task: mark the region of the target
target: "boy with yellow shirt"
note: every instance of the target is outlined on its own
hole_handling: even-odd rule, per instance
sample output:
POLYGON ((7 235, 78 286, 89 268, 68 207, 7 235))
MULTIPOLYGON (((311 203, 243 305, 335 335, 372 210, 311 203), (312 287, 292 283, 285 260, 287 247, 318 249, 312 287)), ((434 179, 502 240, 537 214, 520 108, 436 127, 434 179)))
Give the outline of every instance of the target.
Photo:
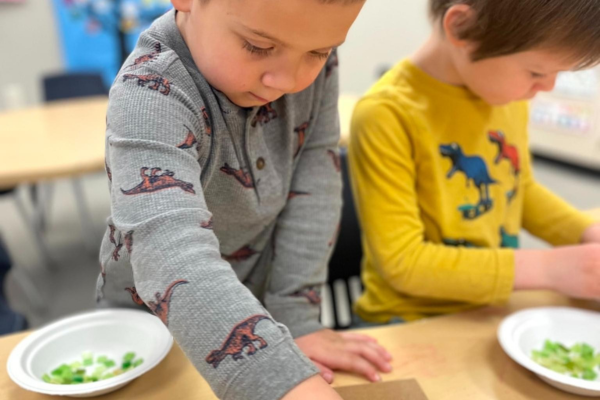
POLYGON ((430 0, 430 9, 434 25, 432 36, 413 56, 394 67, 359 102, 354 112, 349 149, 349 159, 358 212, 363 232, 363 277, 365 292, 356 305, 357 315, 366 322, 386 323, 399 318, 409 321, 429 316, 461 311, 477 306, 505 302, 513 290, 532 289, 549 289, 580 298, 600 298, 600 226, 536 182, 532 172, 527 133, 528 113, 527 103, 538 91, 552 91, 558 72, 588 67, 600 62, 600 0, 430 0), (558 247, 550 250, 518 250, 518 234, 522 228, 558 247))

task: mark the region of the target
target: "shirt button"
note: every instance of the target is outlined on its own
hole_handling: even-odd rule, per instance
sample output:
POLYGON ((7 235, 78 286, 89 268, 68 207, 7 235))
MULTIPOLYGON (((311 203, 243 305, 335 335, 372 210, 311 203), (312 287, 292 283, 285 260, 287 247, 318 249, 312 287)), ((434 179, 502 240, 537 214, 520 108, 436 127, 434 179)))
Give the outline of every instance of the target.
POLYGON ((256 162, 256 166, 258 170, 262 170, 265 166, 265 162, 264 158, 260 157, 259 157, 256 162))

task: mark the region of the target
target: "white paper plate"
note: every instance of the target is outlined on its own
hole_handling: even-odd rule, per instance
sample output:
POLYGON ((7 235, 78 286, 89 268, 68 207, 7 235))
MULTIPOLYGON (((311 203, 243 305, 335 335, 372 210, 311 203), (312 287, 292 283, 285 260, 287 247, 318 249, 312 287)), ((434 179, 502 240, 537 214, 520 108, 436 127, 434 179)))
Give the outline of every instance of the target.
POLYGON ((584 342, 594 347, 596 351, 600 350, 600 313, 578 309, 562 307, 549 307, 524 310, 513 314, 504 319, 498 330, 498 339, 505 352, 515 361, 524 367, 535 373, 546 382, 565 391, 580 395, 600 397, 600 380, 591 381, 575 378, 555 372, 538 364, 531 359, 532 350, 541 350, 546 339, 559 342, 569 347, 577 343, 584 342))
POLYGON ((32 333, 20 342, 10 354, 7 365, 8 374, 13 381, 24 389, 45 394, 78 397, 89 397, 104 394, 118 389, 156 366, 170 351, 173 341, 172 337, 160 319, 146 312, 126 309, 105 309, 74 316, 60 320, 32 333), (133 351, 144 360, 142 364, 118 376, 101 381, 74 385, 59 385, 44 382, 41 377, 63 363, 70 363, 81 359, 82 354, 87 351, 93 352, 94 356, 105 355, 119 363, 125 353, 133 351))

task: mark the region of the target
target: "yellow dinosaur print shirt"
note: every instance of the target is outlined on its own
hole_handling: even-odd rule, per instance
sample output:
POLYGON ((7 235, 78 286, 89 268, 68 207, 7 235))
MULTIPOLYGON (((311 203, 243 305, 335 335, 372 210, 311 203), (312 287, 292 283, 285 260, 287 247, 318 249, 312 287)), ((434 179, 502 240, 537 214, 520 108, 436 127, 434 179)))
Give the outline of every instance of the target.
POLYGON ((405 59, 389 72, 357 103, 352 120, 349 156, 353 189, 363 233, 363 279, 365 291, 356 304, 355 312, 364 320, 384 323, 397 316, 409 321, 429 316, 462 311, 476 306, 505 302, 512 291, 514 278, 514 248, 518 248, 518 235, 521 227, 553 245, 576 244, 592 221, 535 181, 532 172, 527 138, 528 106, 522 102, 501 106, 490 106, 466 89, 441 83, 405 59))

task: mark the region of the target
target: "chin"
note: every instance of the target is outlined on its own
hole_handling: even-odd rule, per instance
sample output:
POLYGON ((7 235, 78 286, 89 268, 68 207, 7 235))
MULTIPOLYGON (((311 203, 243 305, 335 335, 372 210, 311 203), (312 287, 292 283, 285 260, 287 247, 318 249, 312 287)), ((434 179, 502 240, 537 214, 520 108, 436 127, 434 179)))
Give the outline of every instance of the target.
POLYGON ((482 98, 485 102, 492 106, 504 106, 509 104, 515 101, 519 101, 519 99, 510 99, 490 98, 482 98))

